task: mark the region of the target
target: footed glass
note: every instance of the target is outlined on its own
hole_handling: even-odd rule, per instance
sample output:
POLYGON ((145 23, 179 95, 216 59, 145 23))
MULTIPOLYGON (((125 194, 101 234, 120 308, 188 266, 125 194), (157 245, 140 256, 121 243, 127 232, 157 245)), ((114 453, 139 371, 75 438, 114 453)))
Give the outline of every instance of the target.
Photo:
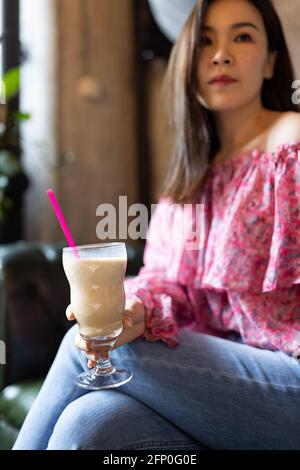
POLYGON ((77 376, 77 384, 85 389, 98 390, 118 387, 128 382, 134 376, 130 371, 114 367, 110 362, 109 354, 123 328, 122 319, 125 307, 125 298, 124 283, 127 261, 127 255, 125 243, 118 242, 102 244, 77 246, 78 257, 74 255, 74 249, 69 247, 63 248, 63 265, 70 287, 71 303, 79 328, 80 335, 91 344, 91 350, 96 351, 100 355, 94 368, 77 376))

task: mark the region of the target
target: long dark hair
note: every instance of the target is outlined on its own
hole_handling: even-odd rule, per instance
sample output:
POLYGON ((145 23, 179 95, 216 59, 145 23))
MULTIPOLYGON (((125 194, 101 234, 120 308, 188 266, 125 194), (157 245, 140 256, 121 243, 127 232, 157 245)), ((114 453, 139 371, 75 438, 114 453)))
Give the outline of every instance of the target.
MULTIPOLYGON (((204 182, 209 166, 220 147, 220 142, 211 113, 197 101, 197 67, 199 55, 199 40, 205 15, 208 8, 215 0, 204 0, 197 3, 185 24, 172 50, 164 82, 164 96, 166 97, 167 109, 174 141, 173 153, 161 196, 170 197, 174 202, 181 203, 194 201, 200 186, 204 182)), ((291 94, 291 87, 295 74, 284 35, 282 25, 274 6, 270 0, 248 0, 261 13, 267 34, 269 52, 278 51, 273 78, 264 81, 262 89, 262 103, 265 108, 276 111, 299 111, 299 107, 292 103, 291 94)))

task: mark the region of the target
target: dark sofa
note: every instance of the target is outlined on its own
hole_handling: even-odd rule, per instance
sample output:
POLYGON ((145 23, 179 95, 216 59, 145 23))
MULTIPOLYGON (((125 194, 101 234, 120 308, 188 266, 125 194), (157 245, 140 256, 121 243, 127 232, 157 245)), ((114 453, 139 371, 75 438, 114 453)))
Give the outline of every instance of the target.
MULTIPOLYGON (((0 246, 0 340, 5 342, 6 350, 6 364, 0 366, 0 450, 11 449, 26 415, 32 403, 53 360, 62 338, 73 323, 68 321, 65 316, 65 310, 69 302, 69 286, 62 267, 62 252, 63 244, 54 244, 18 242, 13 244, 0 246)), ((127 245, 128 261, 126 275, 132 276, 137 274, 142 264, 144 244, 140 243, 135 245, 127 245)))

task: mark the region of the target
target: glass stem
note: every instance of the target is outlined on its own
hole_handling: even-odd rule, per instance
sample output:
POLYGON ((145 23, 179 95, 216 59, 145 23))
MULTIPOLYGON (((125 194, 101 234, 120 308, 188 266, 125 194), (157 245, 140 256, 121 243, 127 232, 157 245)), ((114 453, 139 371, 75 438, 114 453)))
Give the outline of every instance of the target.
POLYGON ((109 358, 109 355, 111 347, 107 348, 107 345, 96 349, 97 353, 101 356, 97 359, 95 366, 93 370, 93 374, 98 375, 105 375, 114 373, 116 369, 112 365, 109 358))

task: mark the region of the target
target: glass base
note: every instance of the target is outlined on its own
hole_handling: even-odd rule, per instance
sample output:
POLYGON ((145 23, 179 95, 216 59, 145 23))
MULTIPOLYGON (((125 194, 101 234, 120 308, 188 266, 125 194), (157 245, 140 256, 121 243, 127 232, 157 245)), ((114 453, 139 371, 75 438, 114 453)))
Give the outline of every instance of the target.
POLYGON ((111 372, 103 374, 99 373, 95 373, 94 368, 90 371, 85 372, 81 374, 77 377, 77 385, 83 388, 91 390, 99 390, 104 389, 115 388, 120 386, 128 382, 132 379, 133 375, 131 372, 124 369, 117 369, 113 367, 111 372))

